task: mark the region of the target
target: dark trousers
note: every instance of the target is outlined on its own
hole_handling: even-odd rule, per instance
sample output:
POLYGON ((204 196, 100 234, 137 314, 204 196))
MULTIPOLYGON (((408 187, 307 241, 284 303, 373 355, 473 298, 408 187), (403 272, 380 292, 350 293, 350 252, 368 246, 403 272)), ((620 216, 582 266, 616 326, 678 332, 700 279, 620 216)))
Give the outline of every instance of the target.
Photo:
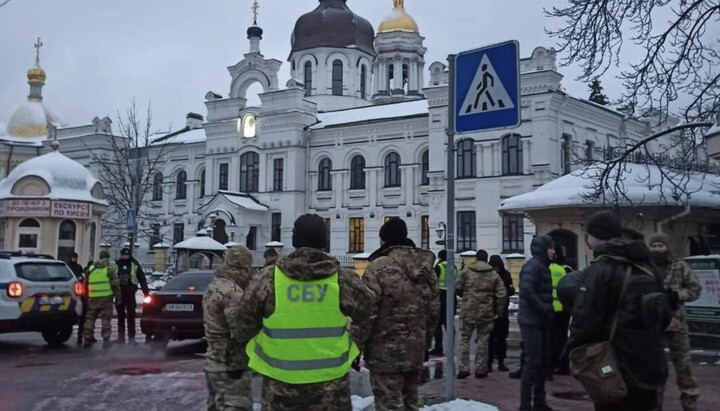
POLYGON ((507 353, 507 338, 509 334, 509 317, 505 316, 497 319, 494 322, 494 327, 490 335, 488 353, 489 363, 496 359, 499 361, 504 361, 507 353))
POLYGON ((653 390, 642 390, 628 387, 628 396, 621 404, 595 404, 595 411, 654 411, 657 407, 657 391, 653 390))
POLYGON ((543 328, 528 325, 520 324, 525 358, 521 382, 521 409, 530 409, 532 405, 541 405, 545 404, 545 379, 547 375, 548 356, 547 351, 547 336, 548 330, 543 328))
POLYGON ((443 351, 443 330, 447 323, 446 319, 447 305, 447 290, 440 290, 440 318, 435 331, 434 341, 434 349, 439 351, 443 351))
POLYGON ((78 325, 78 340, 82 340, 83 336, 83 331, 87 313, 88 307, 88 297, 81 297, 81 314, 79 318, 78 325))
POLYGON ((570 319, 570 314, 564 311, 555 313, 552 322, 549 336, 550 340, 549 344, 550 356, 549 373, 556 368, 554 367, 559 367, 567 369, 569 366, 569 360, 566 355, 563 354, 563 349, 568 337, 568 330, 570 319))
POLYGON ((125 336, 125 321, 127 318, 127 334, 130 339, 135 337, 136 299, 135 298, 136 288, 123 286, 121 289, 121 301, 116 306, 118 317, 118 335, 125 336))

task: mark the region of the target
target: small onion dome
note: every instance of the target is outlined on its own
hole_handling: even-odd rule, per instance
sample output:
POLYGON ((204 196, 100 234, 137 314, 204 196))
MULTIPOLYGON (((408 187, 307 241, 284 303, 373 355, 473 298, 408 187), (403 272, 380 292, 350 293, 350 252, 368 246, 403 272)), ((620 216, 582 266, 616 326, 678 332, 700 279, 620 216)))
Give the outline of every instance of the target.
POLYGON ((419 29, 415 20, 405 11, 404 4, 404 0, 394 0, 394 7, 390 15, 387 16, 380 24, 378 32, 381 33, 397 31, 402 31, 415 33, 419 33, 419 29))
POLYGON ((256 25, 255 25, 248 27, 247 33, 248 39, 256 37, 258 38, 262 38, 263 33, 263 29, 256 25))
POLYGON ((374 56, 376 55, 373 43, 375 35, 373 26, 365 19, 355 14, 347 5, 345 0, 320 0, 320 5, 314 10, 301 16, 297 21, 291 39, 292 52, 322 47, 345 48, 355 48, 374 56))

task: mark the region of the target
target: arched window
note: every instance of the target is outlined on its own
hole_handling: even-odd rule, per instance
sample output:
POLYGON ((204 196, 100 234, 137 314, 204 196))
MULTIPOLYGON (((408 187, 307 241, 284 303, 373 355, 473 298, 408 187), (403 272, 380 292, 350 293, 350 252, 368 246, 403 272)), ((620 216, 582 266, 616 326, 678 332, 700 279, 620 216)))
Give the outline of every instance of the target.
POLYGON ((341 96, 343 95, 343 63, 339 60, 334 60, 332 67, 332 95, 341 96))
POLYGON ((161 173, 156 173, 153 179, 152 201, 161 201, 163 193, 163 177, 161 173))
POLYGON ((351 179, 350 185, 350 189, 364 189, 366 188, 365 163, 365 158, 361 155, 357 155, 352 158, 351 163, 350 177, 351 179))
POLYGON ((519 135, 513 134, 502 137, 502 175, 515 175, 523 173, 523 152, 521 139, 519 135))
POLYGON ((457 178, 472 178, 476 177, 476 153, 474 141, 473 139, 465 139, 457 142, 457 178))
POLYGON ((391 152, 385 157, 384 166, 384 171, 385 187, 400 187, 401 183, 400 168, 400 156, 395 152, 391 152))
POLYGON ((177 174, 176 181, 176 187, 175 191, 177 200, 181 200, 186 199, 187 195, 187 191, 186 184, 187 180, 187 176, 186 171, 182 170, 177 174))
POLYGON ((313 88, 312 79, 312 63, 309 61, 307 61, 304 66, 304 77, 305 95, 309 97, 312 93, 312 86, 313 88))
POLYGON ((40 249, 40 241, 41 225, 36 219, 26 219, 21 221, 18 227, 17 234, 17 241, 16 245, 18 250, 32 251, 36 251, 40 249))
POLYGON ((407 93, 409 90, 409 65, 407 64, 403 64, 402 67, 402 89, 407 93))
POLYGON ((205 169, 204 168, 201 172, 200 177, 200 184, 198 197, 202 199, 205 195, 206 174, 205 169))
POLYGON ((60 224, 58 238, 57 259, 63 261, 69 261, 71 254, 75 251, 76 231, 76 224, 70 220, 65 220, 60 224))
POLYGON ((257 192, 259 189, 259 157, 258 153, 252 152, 246 152, 240 158, 240 192, 257 192))
POLYGON ((425 150, 422 155, 421 158, 421 185, 429 185, 429 178, 428 174, 429 170, 429 150, 425 150))
POLYGON ((394 63, 393 65, 392 61, 388 68, 387 87, 388 92, 389 92, 393 89, 394 73, 394 63))
POLYGON ((332 178, 331 174, 332 166, 332 162, 329 158, 325 158, 320 161, 318 169, 318 191, 332 191, 332 178))
POLYGON ((367 67, 364 65, 361 66, 360 85, 360 96, 363 100, 364 99, 366 98, 367 90, 367 67))

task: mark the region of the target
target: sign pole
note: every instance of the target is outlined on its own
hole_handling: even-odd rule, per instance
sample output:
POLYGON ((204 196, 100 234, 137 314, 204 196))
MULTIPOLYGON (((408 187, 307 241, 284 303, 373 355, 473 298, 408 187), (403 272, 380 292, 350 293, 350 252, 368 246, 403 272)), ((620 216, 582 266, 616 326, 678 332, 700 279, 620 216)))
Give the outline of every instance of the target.
POLYGON ((456 55, 452 54, 448 56, 449 68, 448 102, 447 139, 447 167, 446 171, 447 181, 446 199, 447 201, 446 246, 448 264, 446 270, 447 301, 445 342, 446 352, 446 401, 452 401, 455 397, 455 314, 454 306, 455 286, 454 264, 455 260, 455 151, 455 69, 456 55))

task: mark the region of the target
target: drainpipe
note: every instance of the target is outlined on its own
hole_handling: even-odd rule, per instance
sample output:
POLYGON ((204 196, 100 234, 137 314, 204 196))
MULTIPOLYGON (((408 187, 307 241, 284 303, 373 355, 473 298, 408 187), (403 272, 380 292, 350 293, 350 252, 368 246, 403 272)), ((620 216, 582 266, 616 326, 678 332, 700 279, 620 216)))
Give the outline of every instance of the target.
POLYGON ((663 232, 663 226, 669 223, 677 220, 684 217, 688 216, 691 212, 691 207, 688 203, 685 207, 683 211, 658 222, 657 221, 656 227, 656 231, 663 232))

